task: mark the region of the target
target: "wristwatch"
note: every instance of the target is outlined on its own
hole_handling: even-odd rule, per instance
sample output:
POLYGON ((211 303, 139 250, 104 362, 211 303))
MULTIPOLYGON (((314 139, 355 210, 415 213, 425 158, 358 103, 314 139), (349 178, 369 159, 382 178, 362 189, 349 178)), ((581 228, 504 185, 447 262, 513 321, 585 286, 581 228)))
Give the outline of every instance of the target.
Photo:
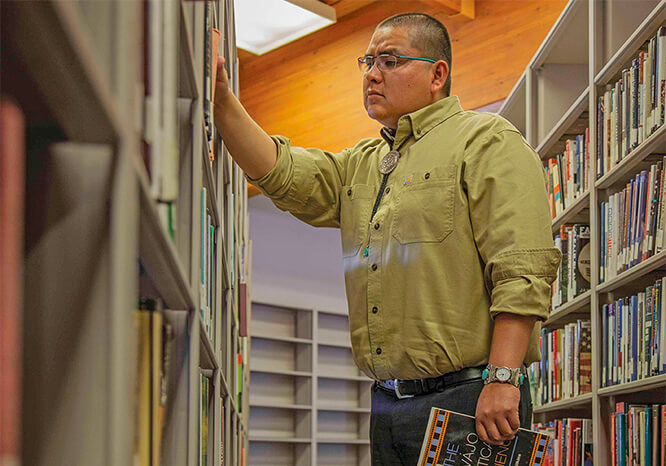
POLYGON ((483 371, 482 376, 485 385, 493 382, 506 383, 511 384, 519 388, 524 379, 524 376, 522 368, 511 368, 500 366, 495 366, 489 363, 483 371))

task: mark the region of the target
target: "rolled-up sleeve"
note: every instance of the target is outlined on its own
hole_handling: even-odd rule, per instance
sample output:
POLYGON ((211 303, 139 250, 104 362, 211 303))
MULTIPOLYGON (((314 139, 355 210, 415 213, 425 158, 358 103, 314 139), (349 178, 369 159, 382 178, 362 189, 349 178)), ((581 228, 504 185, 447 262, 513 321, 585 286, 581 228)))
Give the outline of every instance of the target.
POLYGON ((474 237, 480 256, 484 263, 484 281, 491 297, 490 313, 492 318, 502 312, 535 317, 541 320, 547 319, 550 296, 550 284, 554 281, 562 255, 553 245, 544 169, 536 153, 516 130, 506 129, 481 138, 468 146, 465 155, 463 182, 467 195, 474 237))
POLYGON ((346 166, 349 150, 346 149, 339 153, 331 153, 320 149, 292 147, 289 140, 281 136, 271 136, 277 147, 277 160, 275 166, 264 176, 254 181, 246 175, 247 180, 273 201, 276 206, 282 210, 288 211, 301 220, 314 226, 339 227, 339 194, 345 178, 346 166))

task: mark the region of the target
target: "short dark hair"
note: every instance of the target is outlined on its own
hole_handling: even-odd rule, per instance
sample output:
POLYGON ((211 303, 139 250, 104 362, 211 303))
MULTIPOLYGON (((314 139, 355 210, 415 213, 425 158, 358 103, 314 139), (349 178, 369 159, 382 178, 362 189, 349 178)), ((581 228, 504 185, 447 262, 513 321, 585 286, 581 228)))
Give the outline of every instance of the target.
POLYGON ((423 53, 426 58, 445 61, 448 65, 449 71, 444 87, 445 95, 450 96, 451 80, 451 68, 452 60, 451 43, 448 31, 444 25, 437 19, 427 14, 414 12, 394 15, 384 20, 378 25, 376 29, 384 27, 406 27, 410 30, 409 34, 412 45, 423 53))

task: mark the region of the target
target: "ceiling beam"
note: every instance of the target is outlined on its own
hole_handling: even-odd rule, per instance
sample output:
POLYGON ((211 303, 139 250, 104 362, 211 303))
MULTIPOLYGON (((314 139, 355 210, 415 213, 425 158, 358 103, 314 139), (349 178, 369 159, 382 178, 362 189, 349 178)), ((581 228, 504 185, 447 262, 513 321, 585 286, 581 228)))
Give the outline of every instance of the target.
POLYGON ((435 2, 448 8, 452 9, 457 12, 449 16, 449 18, 457 20, 468 21, 475 19, 475 0, 434 0, 435 2))

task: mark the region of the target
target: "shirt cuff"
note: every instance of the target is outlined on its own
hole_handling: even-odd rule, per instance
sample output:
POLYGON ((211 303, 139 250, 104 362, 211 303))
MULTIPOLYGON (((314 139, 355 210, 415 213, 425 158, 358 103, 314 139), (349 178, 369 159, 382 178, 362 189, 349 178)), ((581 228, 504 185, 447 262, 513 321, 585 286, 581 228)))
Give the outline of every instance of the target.
POLYGON ((551 284, 555 279, 561 259, 561 252, 555 248, 545 248, 543 249, 526 249, 510 251, 499 254, 492 262, 490 274, 492 283, 490 315, 493 319, 500 313, 508 313, 527 316, 534 316, 541 320, 547 319, 549 312, 551 284))
POLYGON ((278 199, 284 197, 288 191, 293 180, 294 172, 293 161, 290 149, 290 143, 287 138, 280 136, 270 136, 275 143, 277 148, 277 158, 276 163, 272 169, 262 177, 256 180, 252 179, 246 174, 243 174, 248 182, 259 189, 266 196, 273 199, 278 199))

